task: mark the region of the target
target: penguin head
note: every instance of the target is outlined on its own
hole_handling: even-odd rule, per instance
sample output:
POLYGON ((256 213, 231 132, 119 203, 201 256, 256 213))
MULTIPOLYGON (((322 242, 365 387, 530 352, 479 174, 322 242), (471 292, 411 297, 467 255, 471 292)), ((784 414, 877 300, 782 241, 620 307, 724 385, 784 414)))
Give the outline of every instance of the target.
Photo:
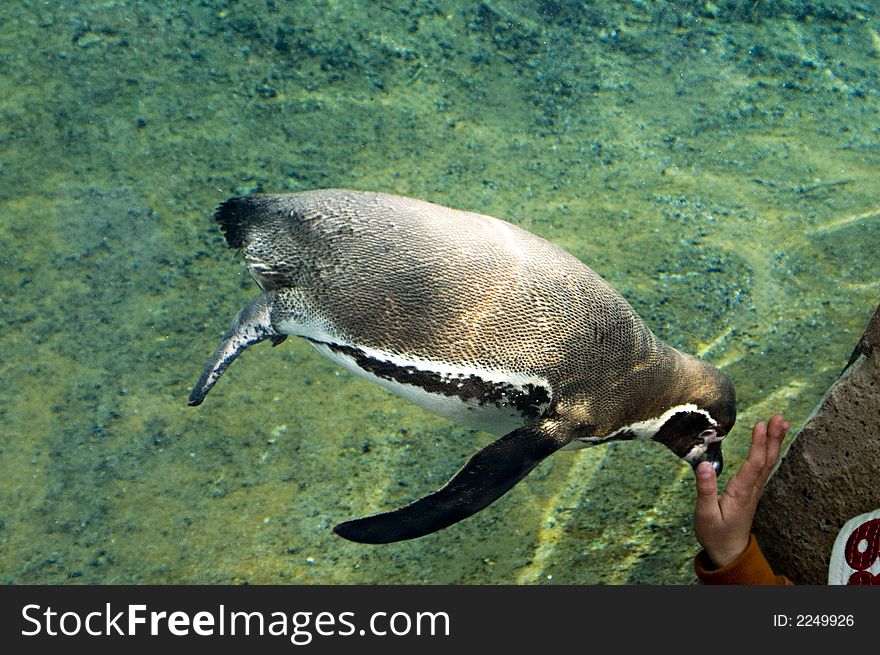
POLYGON ((729 427, 714 419, 711 413, 694 405, 690 404, 672 408, 652 439, 662 443, 695 469, 700 462, 709 461, 715 469, 716 474, 720 474, 723 468, 721 441, 729 431, 729 427))
POLYGON ((703 379, 695 388, 688 402, 673 407, 664 414, 663 419, 652 439, 665 445, 677 455, 689 463, 694 469, 703 461, 711 462, 718 476, 722 472, 723 464, 721 441, 733 428, 736 418, 736 407, 734 386, 726 375, 708 364, 703 364, 703 379))

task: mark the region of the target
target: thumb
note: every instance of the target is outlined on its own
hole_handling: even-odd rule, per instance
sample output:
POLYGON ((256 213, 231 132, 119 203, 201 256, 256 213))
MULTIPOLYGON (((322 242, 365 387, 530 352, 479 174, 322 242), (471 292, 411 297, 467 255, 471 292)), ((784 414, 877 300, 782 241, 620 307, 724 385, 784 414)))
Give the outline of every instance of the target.
POLYGON ((714 513, 717 509, 718 505, 717 484, 717 478, 714 468, 710 462, 701 462, 696 469, 696 489, 697 493, 696 504, 696 514, 703 514, 714 513))

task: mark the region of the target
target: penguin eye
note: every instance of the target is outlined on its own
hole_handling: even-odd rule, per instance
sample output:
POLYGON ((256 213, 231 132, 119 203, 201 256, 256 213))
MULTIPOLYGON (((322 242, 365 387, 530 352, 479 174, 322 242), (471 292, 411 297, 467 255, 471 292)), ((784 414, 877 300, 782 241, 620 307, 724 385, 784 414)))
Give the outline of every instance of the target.
POLYGON ((709 439, 715 437, 717 433, 715 429, 706 429, 699 434, 699 439, 704 440, 709 439))

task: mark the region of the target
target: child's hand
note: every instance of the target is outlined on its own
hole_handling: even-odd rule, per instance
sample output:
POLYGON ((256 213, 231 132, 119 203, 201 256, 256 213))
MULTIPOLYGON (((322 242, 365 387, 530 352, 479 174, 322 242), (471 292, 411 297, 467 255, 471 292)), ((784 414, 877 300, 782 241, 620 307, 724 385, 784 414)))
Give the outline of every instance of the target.
POLYGON ((734 561, 745 549, 748 544, 753 520, 757 505, 765 484, 779 456, 782 442, 790 426, 781 414, 774 414, 766 425, 762 420, 755 424, 752 433, 752 441, 747 458, 727 485, 723 494, 718 495, 716 475, 711 463, 703 462, 696 468, 696 482, 697 494, 694 518, 695 536, 714 564, 720 568, 734 561))

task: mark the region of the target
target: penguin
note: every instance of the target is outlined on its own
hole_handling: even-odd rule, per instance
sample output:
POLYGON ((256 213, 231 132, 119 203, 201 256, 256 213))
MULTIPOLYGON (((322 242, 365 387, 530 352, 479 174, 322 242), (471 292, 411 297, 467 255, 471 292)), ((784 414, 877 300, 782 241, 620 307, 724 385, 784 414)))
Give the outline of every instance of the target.
POLYGON ((300 192, 233 197, 220 204, 214 215, 230 248, 242 250, 246 266, 262 293, 239 311, 191 392, 188 405, 199 405, 227 368, 247 347, 268 339, 276 346, 291 334, 305 339, 325 357, 444 418, 494 434, 498 438, 474 454, 443 487, 399 509, 340 523, 333 531, 347 540, 364 543, 390 543, 431 534, 481 511, 507 492, 544 459, 559 450, 589 447, 621 440, 657 441, 694 467, 705 460, 722 472, 721 440, 729 433, 736 419, 734 386, 722 371, 659 340, 619 293, 589 267, 561 248, 505 220, 398 195, 342 189, 319 189, 300 192))

